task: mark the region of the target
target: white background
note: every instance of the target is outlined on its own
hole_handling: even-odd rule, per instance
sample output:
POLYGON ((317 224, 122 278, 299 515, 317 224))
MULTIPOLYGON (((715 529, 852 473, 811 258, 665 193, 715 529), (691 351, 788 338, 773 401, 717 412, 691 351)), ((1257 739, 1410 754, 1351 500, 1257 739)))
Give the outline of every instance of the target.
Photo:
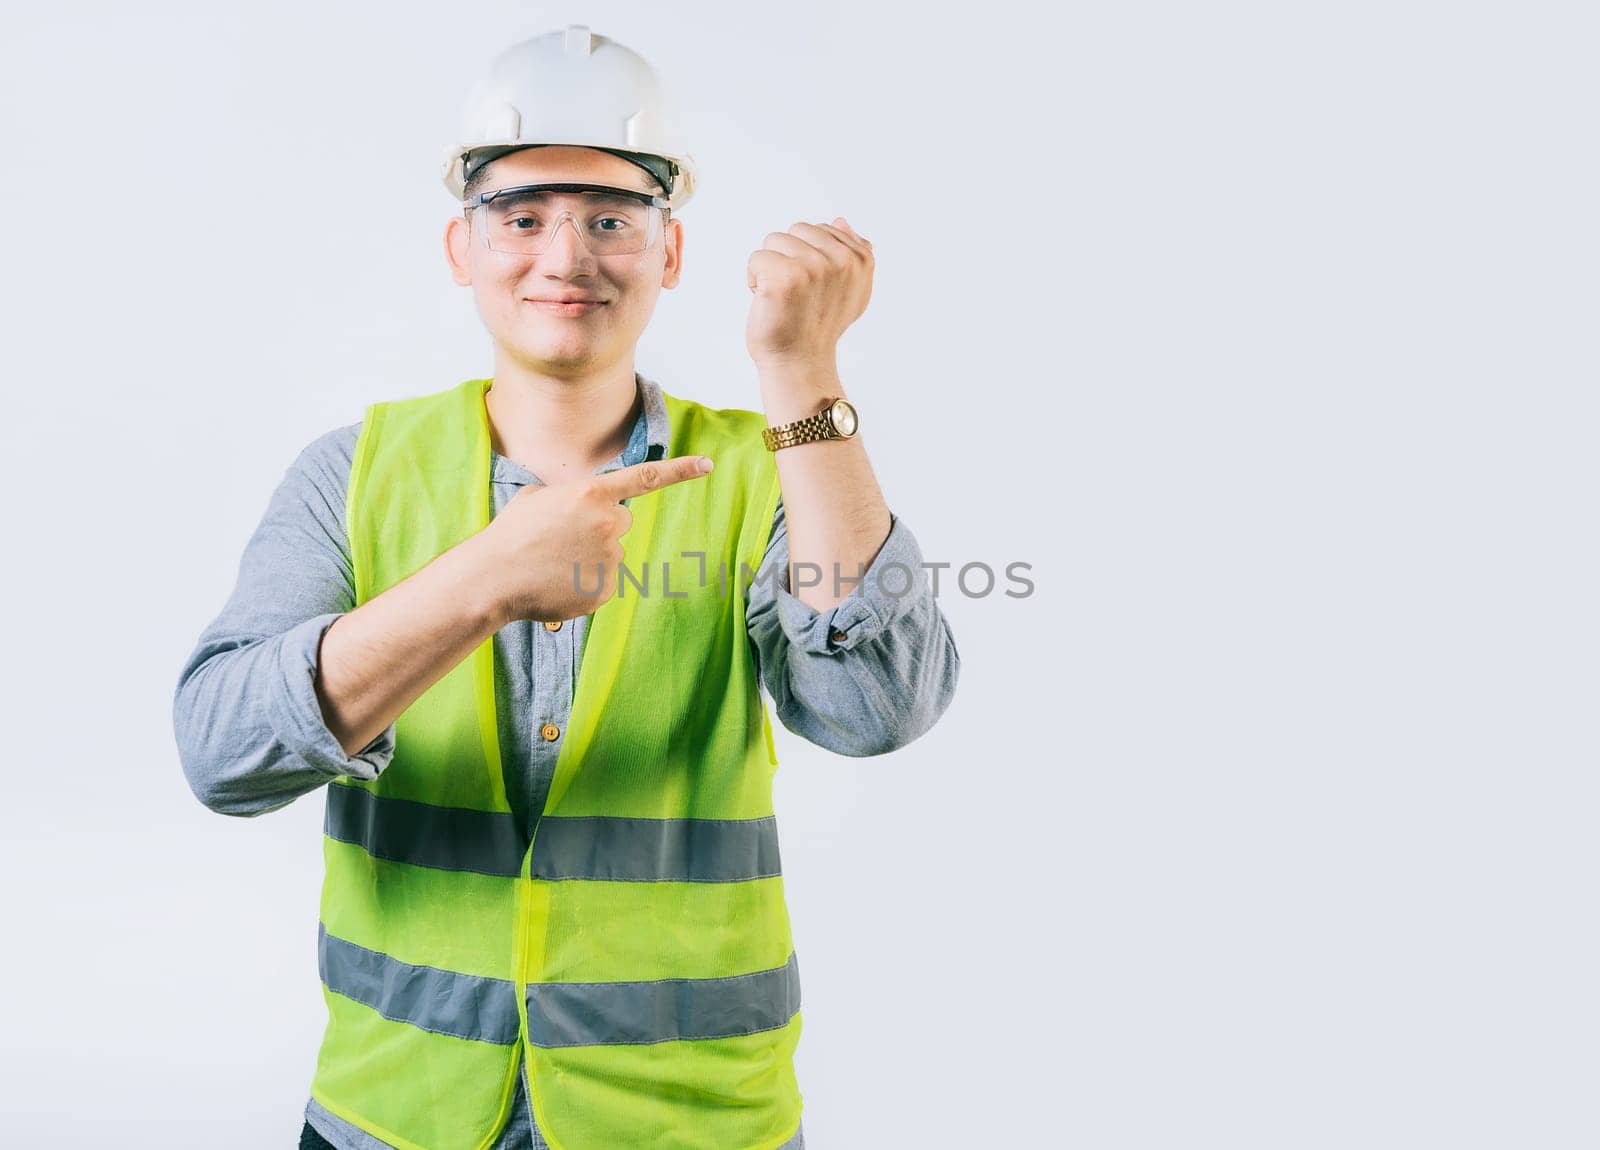
POLYGON ((294 453, 374 400, 435 391, 491 370, 488 338, 440 250, 451 203, 437 177, 463 95, 490 57, 515 40, 578 20, 652 58, 684 108, 703 182, 685 220, 685 282, 663 297, 636 364, 670 391, 717 406, 760 406, 743 339, 746 259, 767 232, 843 214, 877 247, 874 299, 842 346, 842 370, 886 497, 934 561, 1033 564, 1032 598, 940 596, 964 660, 957 700, 936 729, 896 755, 860 761, 829 755, 780 730, 779 818, 806 1003, 799 1066, 811 1147, 1592 1147, 1599 1144, 1595 887, 1596 24, 1585 5, 1379 3, 922 7, 854 4, 26 4, 1 27, 5 556, 5 939, 0 956, 0 1141, 16 1146, 290 1147, 296 1139, 323 1019, 314 954, 322 801, 315 795, 260 820, 224 819, 196 803, 179 771, 169 709, 180 664, 231 588, 240 551, 294 453))

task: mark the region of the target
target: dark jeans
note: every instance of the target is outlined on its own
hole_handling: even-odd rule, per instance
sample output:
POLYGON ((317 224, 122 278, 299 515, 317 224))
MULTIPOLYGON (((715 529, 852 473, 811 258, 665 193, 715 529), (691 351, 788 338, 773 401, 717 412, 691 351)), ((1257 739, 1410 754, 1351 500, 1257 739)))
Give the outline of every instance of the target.
POLYGON ((304 1126, 300 1136, 299 1150, 335 1150, 332 1144, 324 1138, 307 1122, 304 1126))

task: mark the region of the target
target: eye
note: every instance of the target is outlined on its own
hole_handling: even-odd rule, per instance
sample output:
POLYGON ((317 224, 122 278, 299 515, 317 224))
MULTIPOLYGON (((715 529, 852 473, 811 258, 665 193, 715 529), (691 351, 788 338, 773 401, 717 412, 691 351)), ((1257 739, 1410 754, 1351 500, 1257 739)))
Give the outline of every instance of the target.
POLYGON ((602 217, 595 222, 601 231, 619 231, 629 226, 628 221, 622 217, 612 216, 610 217, 602 217), (616 224, 621 226, 615 227, 606 227, 605 224, 616 224))

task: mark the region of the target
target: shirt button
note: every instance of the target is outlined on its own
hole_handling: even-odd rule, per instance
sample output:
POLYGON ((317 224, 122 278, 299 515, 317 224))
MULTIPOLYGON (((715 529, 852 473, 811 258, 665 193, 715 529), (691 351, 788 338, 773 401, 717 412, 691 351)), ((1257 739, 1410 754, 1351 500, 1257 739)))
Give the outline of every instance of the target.
POLYGON ((559 621, 550 622, 548 621, 543 624, 546 630, 550 632, 556 632, 560 630, 563 622, 559 621))
POLYGON ((837 643, 845 641, 848 637, 845 632, 838 630, 833 630, 830 634, 830 638, 833 642, 837 643))
POLYGON ((560 736, 560 729, 555 724, 547 723, 541 727, 541 735, 545 741, 554 741, 560 736))

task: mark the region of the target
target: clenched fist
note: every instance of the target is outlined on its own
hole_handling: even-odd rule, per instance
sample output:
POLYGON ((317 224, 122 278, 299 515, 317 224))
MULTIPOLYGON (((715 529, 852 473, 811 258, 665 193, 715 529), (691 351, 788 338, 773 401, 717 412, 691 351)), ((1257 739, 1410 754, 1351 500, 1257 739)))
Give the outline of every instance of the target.
POLYGON ((758 365, 773 362, 832 362, 838 341, 846 328, 864 312, 870 298, 874 268, 872 244, 857 234, 841 216, 831 226, 798 222, 786 232, 768 233, 763 248, 749 256, 746 281, 754 296, 747 322, 747 351, 758 365))
POLYGON ((576 483, 553 486, 527 486, 513 496, 472 542, 480 568, 503 620, 561 621, 589 614, 615 594, 617 570, 625 555, 620 540, 632 526, 632 512, 619 501, 700 477, 710 470, 711 461, 701 456, 685 456, 637 464, 576 483), (604 572, 599 593, 594 592, 597 565, 604 572))

